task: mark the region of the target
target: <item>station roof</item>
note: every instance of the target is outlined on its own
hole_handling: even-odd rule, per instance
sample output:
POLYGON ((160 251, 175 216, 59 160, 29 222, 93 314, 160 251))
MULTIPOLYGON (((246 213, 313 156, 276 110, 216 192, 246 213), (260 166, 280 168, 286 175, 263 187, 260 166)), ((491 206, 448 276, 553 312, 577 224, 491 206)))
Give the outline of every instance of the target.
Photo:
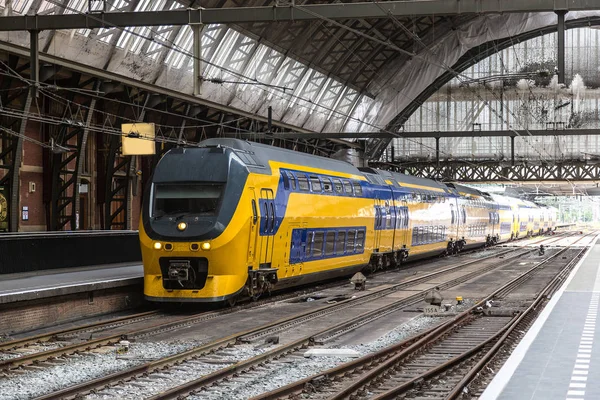
MULTIPOLYGON (((204 25, 202 33, 202 50, 203 80, 200 98, 231 111, 266 116, 268 107, 272 106, 274 120, 300 132, 322 133, 357 132, 398 132, 398 117, 423 99, 419 97, 438 79, 449 72, 456 73, 452 68, 469 50, 496 41, 525 34, 541 34, 558 23, 555 12, 516 12, 497 14, 462 13, 450 15, 437 14, 434 6, 430 13, 422 15, 340 19, 317 18, 277 22, 252 22, 204 25)), ((40 52, 66 60, 75 60, 81 64, 153 85, 191 95, 193 91, 192 29, 188 26, 160 25, 151 27, 50 30, 40 33, 40 52)), ((269 6, 283 1, 257 1, 209 0, 189 2, 166 0, 116 0, 106 2, 106 11, 118 12, 176 10, 199 7, 210 8, 269 6)), ((83 0, 14 0, 3 3, 5 15, 10 14, 5 5, 11 3, 13 15, 36 15, 85 14, 103 7, 104 2, 83 0)), ((0 32, 0 43, 29 47, 29 34, 25 32, 0 32)), ((571 11, 565 20, 596 24, 600 11, 571 11)), ((385 138, 374 138, 372 147, 390 142, 385 138)), ((314 4, 335 3, 331 1, 319 1, 314 4)), ((386 3, 374 1, 374 5, 386 3)))

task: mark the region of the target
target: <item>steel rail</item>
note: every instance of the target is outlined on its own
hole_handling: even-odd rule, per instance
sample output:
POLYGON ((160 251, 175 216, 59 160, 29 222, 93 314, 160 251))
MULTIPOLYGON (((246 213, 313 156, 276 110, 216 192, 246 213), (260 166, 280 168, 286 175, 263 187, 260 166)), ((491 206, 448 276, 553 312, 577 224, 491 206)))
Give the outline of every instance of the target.
MULTIPOLYGON (((422 301, 429 288, 418 293, 396 301, 381 308, 363 313, 353 317, 351 321, 345 321, 293 342, 273 349, 253 358, 239 362, 210 374, 188 382, 149 398, 149 400, 155 400, 178 399, 194 393, 201 389, 233 375, 261 364, 269 360, 275 359, 307 346, 355 329, 375 319, 402 308, 422 301)), ((506 258, 490 267, 475 271, 458 278, 436 285, 440 287, 451 287, 487 272, 490 270, 506 263, 506 258)), ((515 259, 530 252, 526 251, 511 257, 515 259)))
MULTIPOLYGON (((493 345, 491 349, 486 352, 486 355, 492 355, 503 343, 502 339, 506 339, 514 330, 524 318, 529 317, 531 313, 542 300, 546 299, 545 289, 528 308, 517 317, 514 318, 508 325, 488 339, 457 356, 436 367, 429 370, 400 385, 373 398, 373 400, 387 400, 396 398, 401 394, 413 388, 416 382, 427 380, 437 375, 466 360, 490 345, 493 345)), ((462 391, 462 386, 456 386, 452 393, 462 391)), ((571 260, 564 269, 569 269, 576 260, 571 260)), ((582 253, 586 249, 582 249, 578 255, 582 253)), ((331 399, 340 399, 338 396, 331 399)), ((529 275, 533 271, 526 273, 529 275)), ((520 280, 522 281, 522 275, 520 280)))
MULTIPOLYGON (((537 264, 521 275, 513 279, 467 310, 450 320, 427 331, 371 354, 292 383, 267 393, 256 396, 250 400, 268 400, 277 399, 300 393, 306 386, 317 385, 323 379, 334 379, 361 370, 367 366, 386 360, 385 366, 392 365, 394 360, 402 359, 443 335, 469 316, 472 311, 481 306, 487 301, 505 293, 507 288, 517 288, 517 283, 526 281, 530 275, 551 260, 556 258, 569 248, 565 248, 537 264)), ((362 384, 357 383, 332 398, 337 399, 343 398, 351 393, 355 389, 361 388, 362 384)), ((583 248, 578 255, 587 249, 583 248)), ((564 275, 565 267, 560 275, 564 275)), ((554 280, 547 285, 549 286, 553 284, 554 280)), ((379 375, 372 372, 372 376, 379 375)))
MULTIPOLYGON (((371 292, 365 295, 323 306, 315 310, 307 311, 294 316, 288 317, 260 327, 225 338, 173 356, 145 364, 66 388, 62 390, 39 397, 39 399, 52 399, 63 398, 108 385, 112 381, 125 380, 150 371, 210 352, 241 342, 252 340, 267 333, 283 329, 291 324, 296 324, 352 306, 383 297, 393 292, 447 273, 453 271, 465 268, 473 264, 512 253, 517 253, 510 258, 517 258, 529 253, 531 249, 516 248, 506 250, 478 259, 463 263, 458 263, 452 266, 418 277, 404 281, 390 287, 371 292)), ((74 352, 84 349, 102 346, 102 340, 112 340, 103 344, 113 344, 124 337, 139 337, 144 335, 156 333, 161 324, 131 333, 96 340, 98 344, 89 342, 80 345, 79 350, 76 349, 77 345, 73 345, 73 349, 64 348, 48 352, 44 356, 32 355, 29 361, 34 362, 54 357, 66 349, 74 352)), ((189 323, 189 319, 204 320, 216 317, 233 311, 226 310, 226 312, 208 313, 213 315, 203 315, 187 318, 169 323, 166 330, 174 329, 170 326, 184 322, 189 323)), ((18 360, 25 357, 7 360, 9 366, 17 366, 18 360)), ((412 301, 420 301, 425 293, 410 297, 412 301)), ((480 275, 484 270, 478 270, 467 275, 469 280, 472 276, 480 275)), ((490 269, 495 268, 501 263, 506 263, 506 258, 499 263, 493 265, 490 269)), ((458 278, 452 281, 460 283, 465 280, 458 278)), ((381 312, 393 312, 391 307, 381 312)))
POLYGON ((94 329, 105 327, 110 327, 116 324, 120 325, 125 322, 130 323, 135 323, 160 313, 159 309, 135 314, 87 324, 72 328, 53 331, 10 341, 0 343, 0 351, 7 351, 53 340, 62 335, 72 335, 94 329))
POLYGON ((534 311, 540 312, 541 310, 537 308, 542 302, 550 299, 552 295, 556 292, 561 284, 565 282, 572 270, 587 248, 583 248, 567 265, 544 289, 537 297, 533 303, 529 306, 509 328, 487 353, 471 368, 463 378, 447 396, 447 400, 452 400, 456 399, 462 394, 463 390, 475 377, 491 360, 506 343, 509 339, 510 334, 516 330, 526 316, 534 311))
MULTIPOLYGON (((431 279, 450 272, 466 268, 474 264, 511 253, 515 253, 511 258, 517 258, 530 253, 532 249, 515 248, 501 251, 491 255, 464 263, 458 263, 449 267, 407 280, 386 288, 377 290, 361 296, 322 306, 314 310, 310 310, 266 324, 256 328, 229 336, 210 343, 163 359, 151 362, 76 385, 37 398, 41 399, 60 399, 104 387, 111 382, 126 380, 141 374, 146 374, 151 371, 211 352, 243 342, 248 342, 266 334, 272 333, 306 321, 350 307, 383 297, 394 292, 431 279)), ((50 351, 39 357, 35 354, 28 357, 27 361, 32 363, 54 357, 66 349, 74 352, 80 350, 118 342, 124 337, 137 337, 156 332, 160 324, 134 333, 129 333, 125 335, 117 335, 78 345, 73 345, 71 350, 67 347, 50 351), (107 338, 112 342, 106 342, 107 338)), ((17 366, 23 364, 9 363, 26 358, 21 357, 11 360, 7 360, 5 364, 17 366)), ((506 258, 495 264, 496 267, 507 260, 506 258)), ((422 298, 426 294, 422 293, 413 296, 422 298)), ((476 272, 481 274, 481 270, 469 273, 470 277, 476 272)), ((175 321, 168 325, 179 323, 181 321, 175 321)), ((217 311, 216 316, 223 315, 217 311)), ((203 315, 193 318, 200 319, 203 315)), ((0 368, 4 365, 0 362, 0 368)))
MULTIPOLYGON (((376 400, 392 399, 412 388, 416 382, 428 379, 446 370, 452 366, 464 360, 485 347, 495 339, 510 326, 515 326, 510 324, 503 330, 497 333, 489 339, 470 349, 464 353, 418 376, 403 384, 380 395, 375 397, 376 400)), ((550 260, 565 252, 569 248, 566 248, 559 252, 526 271, 526 272, 515 278, 489 296, 483 301, 479 303, 481 305, 499 295, 505 295, 507 288, 516 288, 519 282, 524 282, 531 275, 550 260)), ((389 361, 377 367, 367 374, 369 382, 375 377, 379 376, 403 358, 406 357, 398 355, 389 361)), ((332 400, 339 400, 347 397, 361 387, 365 385, 366 377, 361 377, 360 379, 344 390, 330 398, 332 400)), ((570 261, 561 271, 571 267, 579 255, 588 248, 583 248, 574 259, 570 261)), ((422 346, 415 345, 415 350, 418 350, 436 340, 434 337, 421 344, 422 346)), ((545 290, 543 290, 538 298, 545 298, 545 290)), ((577 240, 576 242, 583 239, 586 235, 577 240)), ((554 279, 547 285, 548 286, 553 283, 554 279)), ((534 307, 529 307, 528 310, 534 309, 534 307)))

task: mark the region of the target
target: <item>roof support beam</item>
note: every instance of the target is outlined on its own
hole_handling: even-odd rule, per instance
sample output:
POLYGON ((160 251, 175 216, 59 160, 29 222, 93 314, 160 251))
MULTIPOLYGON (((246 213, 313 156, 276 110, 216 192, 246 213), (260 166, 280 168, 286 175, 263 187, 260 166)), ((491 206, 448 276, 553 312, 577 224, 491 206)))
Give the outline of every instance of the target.
POLYGON ((341 3, 329 4, 318 4, 299 6, 281 6, 208 8, 187 10, 128 12, 113 12, 86 14, 42 15, 10 16, 1 17, 0 31, 100 28, 172 25, 240 23, 249 22, 270 22, 329 19, 337 20, 371 18, 369 19, 424 15, 450 15, 496 13, 538 12, 596 10, 600 9, 600 0, 571 0, 567 1, 547 0, 526 1, 518 0, 416 0, 402 1, 395 0, 383 2, 341 3))
POLYGON ((315 133, 287 132, 277 133, 270 135, 259 133, 242 133, 238 132, 224 133, 223 137, 232 137, 252 140, 263 139, 353 139, 392 138, 445 138, 468 137, 517 137, 540 136, 569 136, 596 135, 600 134, 600 129, 596 128, 592 129, 559 129, 519 131, 465 131, 407 132, 395 134, 384 132, 327 132, 315 133))
POLYGON ((201 63, 202 57, 201 45, 202 31, 202 25, 195 24, 191 26, 193 33, 193 76, 194 96, 201 96, 202 72, 202 67, 201 63))
MULTIPOLYGON (((174 90, 144 82, 108 71, 92 67, 81 63, 41 52, 39 52, 39 61, 50 63, 86 74, 99 79, 107 81, 119 82, 125 85, 136 88, 142 91, 163 95, 187 102, 193 105, 204 106, 227 113, 241 116, 258 121, 267 122, 266 118, 260 115, 227 106, 174 90)), ((29 49, 9 43, 0 41, 0 50, 23 57, 27 57, 31 54, 29 49)), ((286 129, 297 131, 305 131, 296 126, 278 121, 273 121, 273 125, 286 129)))
POLYGON ((557 47, 558 78, 558 84, 565 84, 565 19, 566 11, 557 11, 556 13, 558 18, 557 31, 557 47))

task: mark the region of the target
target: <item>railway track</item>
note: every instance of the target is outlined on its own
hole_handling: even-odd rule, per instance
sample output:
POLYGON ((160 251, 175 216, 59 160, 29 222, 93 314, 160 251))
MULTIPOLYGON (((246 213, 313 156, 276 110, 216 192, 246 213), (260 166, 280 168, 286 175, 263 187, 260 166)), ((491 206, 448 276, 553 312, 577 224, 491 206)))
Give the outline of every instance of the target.
POLYGON ((499 352, 499 348, 514 346, 543 308, 539 306, 550 297, 566 279, 574 266, 587 249, 583 247, 545 287, 525 310, 495 310, 489 314, 485 312, 473 313, 479 308, 485 307, 486 301, 502 299, 526 282, 540 269, 566 252, 564 249, 531 268, 452 320, 419 335, 374 353, 253 398, 252 400, 267 400, 303 397, 313 399, 375 399, 379 400, 401 398, 456 399, 469 390, 464 390, 496 354, 501 358, 508 357, 509 352, 499 352))
MULTIPOLYGON (((178 318, 162 313, 158 310, 147 311, 61 330, 57 330, 9 341, 0 342, 0 371, 4 371, 56 357, 62 353, 75 352, 100 346, 113 344, 125 337, 131 337, 140 338, 148 335, 152 332, 137 332, 133 331, 103 338, 99 337, 107 330, 134 324, 152 319, 165 317, 169 318, 171 322, 154 325, 157 328, 164 325, 164 330, 176 329, 204 321, 214 316, 219 316, 230 312, 282 301, 340 285, 339 280, 307 289, 302 289, 289 293, 280 294, 269 298, 248 304, 242 304, 217 313, 196 313, 190 316, 178 318), (66 345, 71 341, 80 340, 79 345, 66 345), (88 335, 84 339, 83 334, 88 335), (96 336, 96 340, 92 339, 96 336)), ((377 275, 397 271, 389 270, 379 271, 377 275)), ((413 262, 413 267, 421 265, 422 261, 413 262)), ((478 249, 462 254, 469 254, 479 251, 478 249)), ((536 242, 547 240, 549 238, 540 238, 536 242)), ((157 333, 164 332, 161 328, 157 333)))
POLYGON ((72 398, 81 396, 91 392, 99 393, 103 388, 109 388, 110 395, 118 397, 131 397, 123 386, 132 385, 136 387, 142 385, 157 386, 159 381, 167 386, 157 390, 163 392, 158 398, 176 398, 187 395, 207 386, 218 384, 238 373, 251 370, 279 359, 294 357, 295 353, 315 343, 323 343, 355 329, 383 316, 422 301, 429 288, 363 313, 326 328, 277 347, 257 350, 247 344, 255 343, 261 338, 283 331, 323 316, 375 301, 398 291, 471 267, 465 274, 431 286, 438 286, 442 289, 453 287, 505 264, 509 261, 531 253, 531 249, 521 249, 517 248, 504 251, 498 254, 450 267, 385 288, 334 304, 325 306, 244 332, 239 333, 181 353, 109 375, 40 397, 42 399, 72 398), (484 260, 499 258, 485 266, 484 260), (202 375, 195 379, 189 379, 194 375, 202 375), (169 390, 169 384, 177 387, 169 390))

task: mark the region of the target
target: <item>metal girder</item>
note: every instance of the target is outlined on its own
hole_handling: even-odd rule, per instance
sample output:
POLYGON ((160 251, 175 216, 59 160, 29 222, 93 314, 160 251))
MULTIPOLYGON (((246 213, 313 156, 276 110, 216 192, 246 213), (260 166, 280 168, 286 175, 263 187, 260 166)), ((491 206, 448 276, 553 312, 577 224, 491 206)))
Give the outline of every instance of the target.
POLYGON ((404 173, 415 176, 443 181, 475 182, 479 183, 494 182, 557 181, 596 181, 600 179, 600 162, 596 161, 592 163, 578 160, 564 160, 551 163, 541 162, 520 162, 514 165, 496 160, 471 162, 463 161, 445 161, 439 165, 435 162, 385 163, 381 162, 368 164, 372 167, 404 173))
POLYGON ((528 1, 516 0, 423 0, 401 1, 322 4, 315 4, 299 6, 281 6, 207 8, 166 11, 109 12, 86 14, 43 15, 8 16, 1 18, 0 31, 71 29, 85 29, 171 25, 218 24, 253 22, 284 22, 308 20, 319 20, 323 18, 339 20, 348 19, 371 19, 407 16, 430 15, 455 15, 468 14, 563 11, 600 10, 600 0, 571 0, 567 1, 545 0, 528 1))
MULTIPOLYGON (((147 83, 121 75, 63 58, 43 53, 39 53, 39 61, 49 63, 75 71, 80 72, 105 81, 119 82, 127 86, 138 89, 142 91, 163 95, 187 102, 193 105, 204 106, 231 114, 248 118, 259 121, 267 122, 267 118, 256 114, 231 107, 173 90, 156 85, 147 83)), ((0 50, 23 57, 28 58, 30 53, 29 49, 5 42, 0 42, 0 50)), ((297 127, 293 125, 284 123, 277 121, 273 121, 273 125, 290 130, 305 132, 312 132, 297 127)))
MULTIPOLYGON (((50 223, 49 230, 61 230, 69 225, 70 230, 77 230, 77 215, 79 203, 79 193, 80 173, 83 160, 82 154, 85 150, 89 129, 96 103, 96 98, 86 96, 84 101, 80 103, 78 108, 74 111, 68 104, 65 108, 62 122, 55 135, 51 135, 51 140, 55 147, 50 149, 51 171, 51 185, 50 223)), ((79 85, 80 74, 75 74, 73 78, 73 85, 79 85)), ((76 99, 73 91, 67 100, 72 102, 76 99)))
MULTIPOLYGON (((384 132, 333 132, 311 133, 289 132, 275 133, 271 135, 264 133, 223 133, 224 137, 240 138, 252 140, 267 139, 356 139, 407 138, 429 138, 464 137, 516 137, 539 136, 569 136, 596 135, 600 134, 600 129, 596 128, 590 128, 588 129, 559 129, 537 130, 523 130, 505 131, 501 130, 487 131, 442 131, 406 132, 395 134, 384 132)), ((340 144, 345 144, 351 147, 355 147, 354 142, 340 142, 340 144)))
MULTIPOLYGON (((8 131, 0 130, 0 169, 4 170, 4 174, 0 175, 0 186, 4 187, 8 190, 10 210, 9 222, 8 231, 17 231, 20 214, 19 200, 20 198, 19 192, 20 182, 19 176, 22 154, 23 139, 27 122, 26 118, 11 117, 7 115, 0 117, 0 124, 8 131), (11 131, 18 134, 17 135, 9 133, 11 131)), ((25 113, 29 112, 31 106, 32 94, 30 88, 23 88, 21 81, 4 76, 0 82, 0 88, 2 91, 0 98, 0 108, 13 109, 20 109, 25 113)), ((18 64, 18 57, 9 57, 8 66, 13 70, 18 64)))
MULTIPOLYGON (((391 121, 386 127, 384 131, 393 132, 399 132, 402 126, 414 112, 416 112, 425 102, 430 97, 443 87, 446 84, 456 77, 456 73, 461 73, 482 60, 494 54, 512 46, 517 43, 558 31, 557 30, 557 25, 553 25, 538 29, 504 39, 487 42, 466 52, 451 68, 452 71, 447 71, 441 75, 432 83, 391 121)), ((368 151, 366 155, 369 160, 378 160, 391 141, 391 137, 387 138, 369 140, 368 151)), ((571 29, 589 26, 595 26, 600 25, 600 18, 596 17, 587 17, 578 19, 565 21, 565 29, 571 29)), ((447 132, 440 132, 440 136, 445 136, 447 132)), ((400 135, 405 137, 405 132, 400 135)))
MULTIPOLYGON (((121 136, 117 134, 97 135, 98 193, 97 203, 103 205, 101 219, 102 229, 110 230, 115 229, 131 229, 129 216, 131 211, 129 206, 131 177, 131 167, 132 157, 121 155, 121 136)), ((108 125, 119 130, 121 125, 124 121, 124 116, 126 109, 125 103, 121 103, 114 119, 108 125)), ((144 100, 140 103, 139 110, 134 110, 135 119, 140 122, 144 120, 146 113, 146 106, 151 95, 146 92, 144 100)))

